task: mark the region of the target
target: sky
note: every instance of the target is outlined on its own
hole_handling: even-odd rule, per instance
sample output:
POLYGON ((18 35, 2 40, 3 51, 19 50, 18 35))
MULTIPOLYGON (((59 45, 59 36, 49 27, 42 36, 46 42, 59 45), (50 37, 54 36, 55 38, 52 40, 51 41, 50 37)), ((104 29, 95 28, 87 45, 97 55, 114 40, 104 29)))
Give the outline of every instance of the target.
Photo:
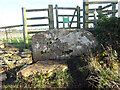
POLYGON ((13 25, 22 24, 22 9, 20 8, 25 7, 27 9, 32 9, 37 8, 35 9, 40 8, 47 8, 48 6, 48 4, 53 4, 54 7, 56 3, 57 4, 59 5, 57 6, 71 6, 76 7, 77 5, 81 6, 82 4, 82 0, 81 1, 77 0, 0 0, 0 26, 1 26, 13 25))
MULTIPOLYGON (((26 9, 38 9, 38 8, 47 8, 49 4, 52 4, 54 8, 56 4, 61 7, 76 7, 77 5, 80 6, 82 8, 82 5, 83 5, 83 0, 0 0, 0 27, 2 27, 2 26, 19 25, 22 24, 22 9, 20 8, 25 7, 26 9)), ((41 15, 41 14, 34 13, 34 14, 33 13, 31 14, 31 13, 27 14, 27 17, 31 17, 32 15, 33 14, 33 17, 35 15, 37 16, 37 15, 41 15)), ((95 0, 93 0, 94 2, 95 0)), ((66 13, 68 13, 67 11, 66 13)), ((74 13, 72 12, 72 14, 74 13)), ((34 23, 34 21, 32 21, 34 23)), ((92 0, 91 0, 92 1, 92 0)), ((43 13, 42 13, 43 14, 43 13)), ((31 22, 30 23, 31 23, 31 22)), ((36 23, 36 22, 35 23, 36 23)))

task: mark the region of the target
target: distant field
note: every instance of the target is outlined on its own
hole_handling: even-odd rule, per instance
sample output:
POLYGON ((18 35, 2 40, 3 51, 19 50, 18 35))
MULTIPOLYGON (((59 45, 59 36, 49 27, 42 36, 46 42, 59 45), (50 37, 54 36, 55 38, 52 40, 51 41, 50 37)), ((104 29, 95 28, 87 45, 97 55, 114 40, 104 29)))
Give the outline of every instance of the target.
POLYGON ((23 33, 20 31, 9 31, 6 33, 7 32, 2 32, 1 30, 0 34, 0 38, 2 41, 3 37, 5 39, 9 38, 10 39, 17 37, 15 38, 22 37, 23 37, 23 33))

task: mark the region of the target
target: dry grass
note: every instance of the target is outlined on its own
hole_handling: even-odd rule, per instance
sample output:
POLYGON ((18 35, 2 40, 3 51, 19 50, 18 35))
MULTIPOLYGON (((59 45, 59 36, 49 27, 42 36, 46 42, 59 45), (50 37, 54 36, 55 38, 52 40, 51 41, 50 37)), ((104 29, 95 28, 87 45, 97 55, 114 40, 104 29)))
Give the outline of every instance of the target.
POLYGON ((103 88, 103 89, 107 88, 116 89, 120 89, 120 70, 119 63, 120 65, 117 54, 115 50, 111 50, 113 49, 111 47, 107 47, 107 50, 104 50, 106 51, 101 54, 103 55, 98 54, 97 56, 93 56, 91 52, 89 58, 90 61, 89 64, 89 68, 91 72, 91 74, 88 78, 87 80, 88 80, 91 85, 97 88, 103 88), (103 58, 100 58, 101 57, 103 58))

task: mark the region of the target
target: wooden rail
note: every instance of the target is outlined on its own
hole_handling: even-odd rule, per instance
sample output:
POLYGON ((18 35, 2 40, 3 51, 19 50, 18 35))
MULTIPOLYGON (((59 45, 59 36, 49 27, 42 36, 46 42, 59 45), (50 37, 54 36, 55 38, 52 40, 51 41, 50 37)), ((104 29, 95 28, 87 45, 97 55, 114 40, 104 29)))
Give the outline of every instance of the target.
MULTIPOLYGON (((24 39, 25 47, 27 47, 28 41, 28 33, 29 35, 27 28, 28 27, 32 27, 45 26, 49 26, 49 29, 54 29, 54 24, 53 11, 53 5, 48 5, 48 8, 44 9, 27 9, 26 11, 26 8, 22 8, 23 20, 23 31, 24 39), (28 18, 26 17, 26 13, 31 12, 41 12, 42 11, 47 11, 48 12, 48 16, 46 17, 34 17, 28 18), (43 19, 48 19, 49 23, 50 24, 39 24, 27 25, 27 20, 42 20, 43 19)), ((33 32, 35 32, 34 30, 33 32)))
POLYGON ((11 26, 0 27, 0 29, 4 29, 9 28, 20 27, 24 25, 13 25, 11 26))
POLYGON ((43 11, 48 11, 48 7, 47 9, 29 9, 25 11, 27 12, 32 12, 43 11))

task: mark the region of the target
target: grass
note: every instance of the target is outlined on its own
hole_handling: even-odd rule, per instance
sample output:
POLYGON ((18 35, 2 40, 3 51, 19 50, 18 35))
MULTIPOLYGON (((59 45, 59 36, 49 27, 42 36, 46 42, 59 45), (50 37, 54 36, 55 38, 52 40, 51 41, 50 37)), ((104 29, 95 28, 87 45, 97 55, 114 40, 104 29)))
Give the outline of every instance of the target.
MULTIPOLYGON (((20 49, 21 50, 25 48, 24 42, 24 38, 23 37, 15 38, 16 37, 12 38, 11 42, 8 38, 8 41, 6 38, 6 41, 3 37, 3 42, 7 44, 15 46, 15 47, 20 49)), ((28 49, 32 49, 31 48, 32 41, 30 39, 27 46, 28 46, 28 49)), ((31 39, 33 37, 30 36, 27 38, 31 39)))
POLYGON ((52 73, 54 74, 50 76, 49 77, 47 73, 43 75, 36 75, 28 77, 26 80, 20 79, 15 81, 14 84, 15 85, 4 85, 3 87, 4 89, 19 88, 21 89, 26 88, 35 88, 33 89, 38 88, 36 89, 45 88, 55 88, 53 87, 60 88, 65 88, 69 86, 72 82, 72 78, 68 72, 69 71, 65 71, 63 72, 58 72, 52 73))

